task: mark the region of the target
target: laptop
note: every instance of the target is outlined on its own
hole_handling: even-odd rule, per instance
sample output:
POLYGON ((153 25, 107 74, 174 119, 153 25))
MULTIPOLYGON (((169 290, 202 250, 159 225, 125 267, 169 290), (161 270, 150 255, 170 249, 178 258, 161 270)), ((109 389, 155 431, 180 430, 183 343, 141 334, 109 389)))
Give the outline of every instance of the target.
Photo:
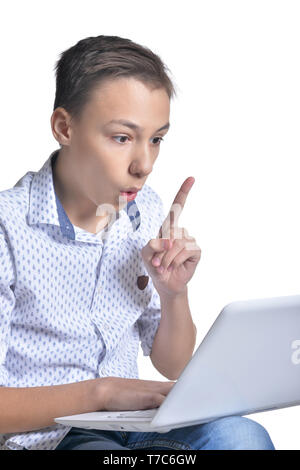
POLYGON ((56 423, 82 428, 108 430, 154 432, 167 432, 172 429, 204 423, 223 417, 237 415, 244 415, 291 406, 300 405, 300 295, 258 299, 231 302, 223 308, 189 362, 159 408, 133 411, 99 411, 55 418, 56 423))

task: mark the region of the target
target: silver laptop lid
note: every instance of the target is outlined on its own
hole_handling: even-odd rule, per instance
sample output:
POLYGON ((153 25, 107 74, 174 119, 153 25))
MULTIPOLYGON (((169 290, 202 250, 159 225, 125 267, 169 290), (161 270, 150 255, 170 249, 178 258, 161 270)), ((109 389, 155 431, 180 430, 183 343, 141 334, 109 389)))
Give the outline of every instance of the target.
POLYGON ((233 302, 224 307, 178 380, 159 409, 152 422, 152 426, 159 426, 203 420, 203 422, 225 416, 237 414, 242 415, 265 410, 300 404, 300 295, 295 295, 233 302))

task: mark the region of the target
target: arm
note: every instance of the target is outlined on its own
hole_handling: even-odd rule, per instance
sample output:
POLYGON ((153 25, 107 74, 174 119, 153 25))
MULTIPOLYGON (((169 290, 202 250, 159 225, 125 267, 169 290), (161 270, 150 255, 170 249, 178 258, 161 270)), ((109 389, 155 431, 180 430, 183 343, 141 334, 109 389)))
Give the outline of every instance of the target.
MULTIPOLYGON (((152 344, 150 357, 157 370, 171 380, 176 380, 192 356, 196 340, 196 328, 192 320, 188 302, 187 285, 194 273, 201 256, 201 249, 196 243, 195 238, 189 236, 186 229, 178 227, 178 218, 184 206, 188 194, 195 181, 193 177, 189 177, 182 184, 174 200, 168 215, 162 224, 156 238, 149 241, 141 251, 142 257, 147 270, 160 297, 161 311, 161 320, 152 344)), ((159 212, 163 213, 162 204, 159 212)))
POLYGON ((171 298, 161 296, 161 321, 153 342, 152 350, 150 356, 152 362, 154 366, 159 372, 170 380, 176 380, 192 356, 196 341, 196 327, 192 320, 188 302, 187 290, 182 294, 178 295, 177 297, 171 298))
POLYGON ((0 387, 0 433, 8 433, 29 431, 49 426, 55 425, 54 418, 61 416, 95 411, 103 406, 104 394, 104 386, 103 379, 92 379, 85 381, 61 385, 22 388, 14 387, 0 387))
POLYGON ((133 410, 155 408, 159 407, 174 384, 174 382, 167 382, 111 377, 100 378, 62 385, 21 388, 0 387, 0 433, 8 433, 30 431, 50 426, 55 425, 54 418, 62 416, 91 412, 99 410, 113 411, 122 410, 133 410))

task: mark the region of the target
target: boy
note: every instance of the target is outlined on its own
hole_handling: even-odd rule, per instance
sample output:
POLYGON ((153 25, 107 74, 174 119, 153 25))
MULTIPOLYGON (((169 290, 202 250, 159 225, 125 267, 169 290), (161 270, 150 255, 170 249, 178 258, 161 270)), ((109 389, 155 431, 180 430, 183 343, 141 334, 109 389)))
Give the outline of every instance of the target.
MULTIPOLYGON (((178 236, 176 224, 164 219, 161 198, 145 183, 158 155, 160 142, 169 129, 169 106, 174 90, 161 59, 148 49, 129 40, 113 36, 100 36, 83 39, 62 54, 56 68, 56 94, 51 123, 52 131, 61 148, 52 153, 39 172, 28 172, 11 189, 0 192, 1 307, 0 314, 0 378, 0 430, 3 448, 18 449, 85 449, 176 448, 180 449, 239 448, 274 449, 265 429, 249 419, 236 417, 219 420, 207 424, 174 430, 164 434, 83 430, 55 424, 54 417, 101 410, 121 410, 154 408, 160 405, 194 352, 196 333, 188 305, 187 285, 200 259, 200 249, 187 234, 178 236), (138 380, 137 359, 139 340, 145 355, 149 355, 154 365, 169 382, 138 380)), ((174 207, 181 208, 194 181, 189 177, 183 184, 174 201, 174 207)))

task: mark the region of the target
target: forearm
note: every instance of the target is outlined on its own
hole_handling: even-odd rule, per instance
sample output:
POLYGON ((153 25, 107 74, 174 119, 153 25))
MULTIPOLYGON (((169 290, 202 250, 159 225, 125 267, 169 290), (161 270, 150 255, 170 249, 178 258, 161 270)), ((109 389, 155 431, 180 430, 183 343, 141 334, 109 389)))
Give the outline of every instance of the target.
POLYGON ((196 341, 196 328, 192 319, 189 307, 187 291, 184 294, 171 299, 161 297, 161 321, 153 342, 151 355, 150 356, 153 364, 159 372, 170 380, 176 380, 192 356, 196 341))
POLYGON ((0 387, 0 433, 8 433, 29 431, 55 425, 54 418, 61 416, 89 412, 101 408, 101 387, 99 383, 102 379, 96 379, 61 385, 23 388, 9 387, 0 387))

